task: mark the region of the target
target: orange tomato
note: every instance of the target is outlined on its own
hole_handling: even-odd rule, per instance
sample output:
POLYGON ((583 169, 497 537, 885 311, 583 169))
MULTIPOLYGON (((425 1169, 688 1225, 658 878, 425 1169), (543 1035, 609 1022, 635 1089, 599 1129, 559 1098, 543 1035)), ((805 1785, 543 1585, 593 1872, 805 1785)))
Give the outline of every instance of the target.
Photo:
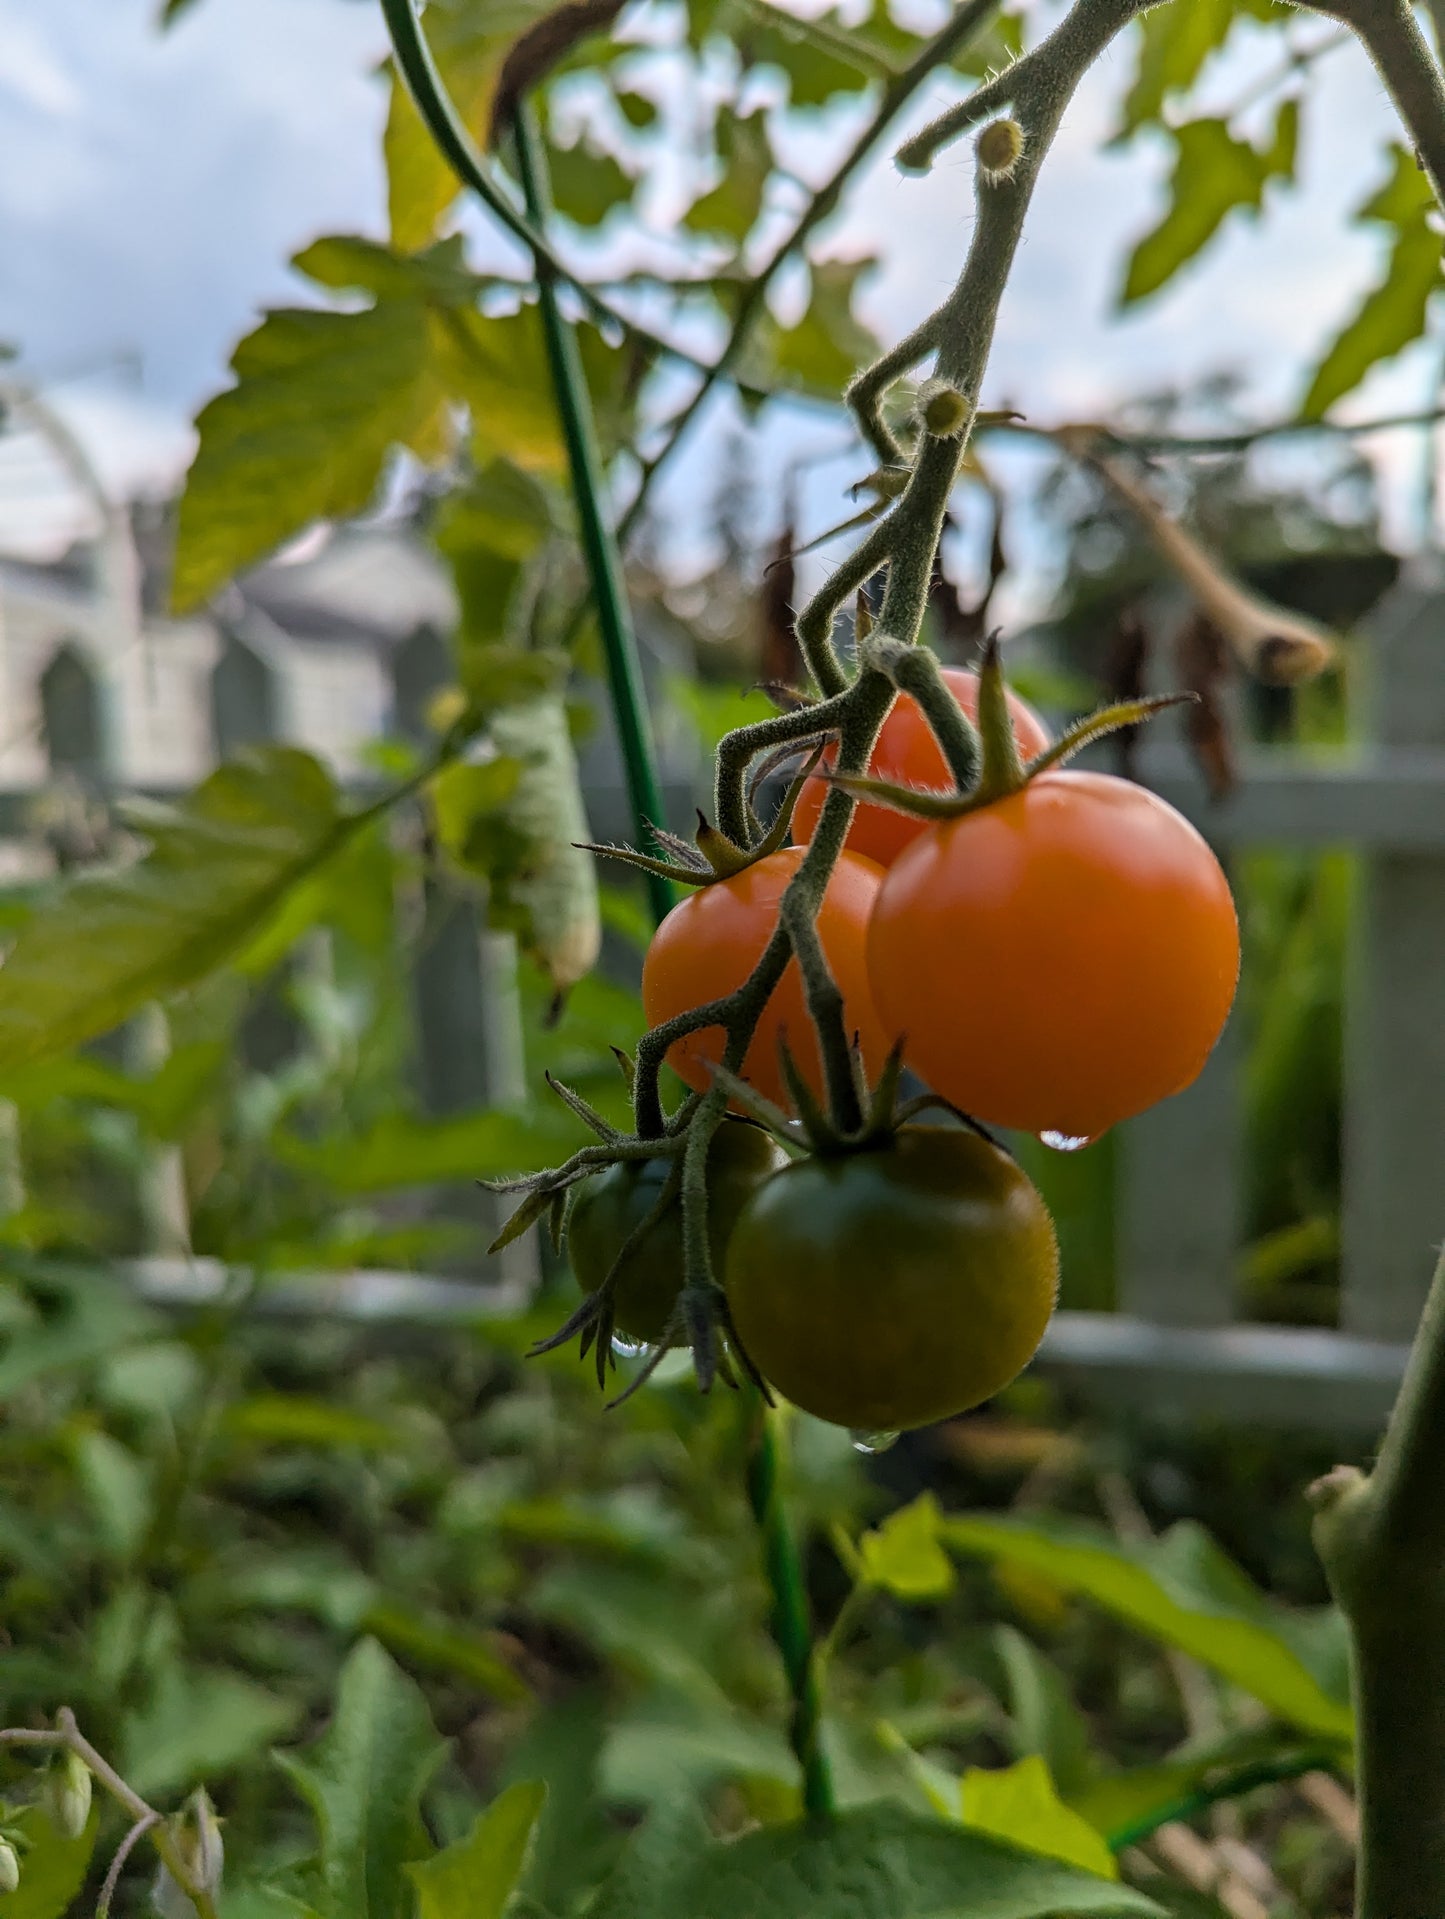
MULTIPOLYGON (((676 906, 659 925, 645 956, 642 978, 643 1007, 649 1027, 734 990, 750 975, 776 926, 780 898, 804 856, 801 848, 784 848, 759 860, 734 877, 701 887, 676 906)), ((869 990, 865 950, 868 920, 883 876, 874 863, 845 851, 830 878, 817 921, 822 946, 845 1003, 845 1018, 850 1034, 857 1032, 869 1070, 878 1071, 889 1048, 869 990)), ((783 1035, 807 1082, 821 1094, 824 1087, 821 1060, 796 961, 790 961, 762 1014, 743 1064, 743 1077, 763 1095, 786 1108, 790 1105, 779 1067, 778 1042, 783 1035)), ((668 1063, 697 1091, 711 1086, 710 1065, 721 1062, 725 1037, 721 1027, 700 1029, 669 1048, 668 1063)))
MULTIPOLYGON (((897 696, 882 728, 869 763, 870 777, 925 789, 949 788, 952 784, 945 759, 917 702, 910 695, 897 696)), ((857 807, 845 845, 887 867, 924 829, 927 823, 867 802, 857 807)), ((1025 701, 1010 692, 1008 701, 1020 754, 1026 762, 1050 744, 1050 736, 1041 719, 1025 701)), ((792 830, 794 840, 805 844, 813 835, 828 788, 816 774, 805 782, 794 811, 792 830)), ((967 669, 944 667, 941 674, 961 708, 972 719, 977 715, 978 676, 967 669)), ((821 764, 831 766, 836 758, 836 747, 827 748, 821 764)))
POLYGON ((1239 973, 1239 932, 1227 879, 1207 843, 1178 812, 1139 785, 1095 772, 1049 771, 1019 792, 960 819, 931 826, 908 847, 886 874, 870 924, 868 961, 875 1002, 889 1030, 903 1031, 908 1063, 939 1093, 983 1122, 1077 1140, 1090 1137, 1187 1086, 1198 1075, 1227 1018, 1239 973))

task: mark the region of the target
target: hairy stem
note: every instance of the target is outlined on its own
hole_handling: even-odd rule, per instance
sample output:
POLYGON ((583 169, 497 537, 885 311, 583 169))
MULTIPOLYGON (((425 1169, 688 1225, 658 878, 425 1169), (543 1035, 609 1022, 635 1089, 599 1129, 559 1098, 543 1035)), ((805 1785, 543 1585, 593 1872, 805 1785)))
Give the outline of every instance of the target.
MULTIPOLYGON (((1303 0, 1303 4, 1352 28, 1371 57, 1394 101, 1439 201, 1445 206, 1445 77, 1417 23, 1409 0, 1303 0)), ((1440 12, 1434 13, 1438 28, 1440 12)))

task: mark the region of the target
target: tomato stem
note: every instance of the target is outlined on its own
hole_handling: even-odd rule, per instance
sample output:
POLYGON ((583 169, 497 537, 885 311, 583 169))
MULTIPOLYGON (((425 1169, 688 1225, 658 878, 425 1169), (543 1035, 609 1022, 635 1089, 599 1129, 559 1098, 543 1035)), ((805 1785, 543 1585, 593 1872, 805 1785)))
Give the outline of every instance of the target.
POLYGON ((831 1771, 821 1738, 822 1707, 819 1662, 801 1566, 786 1516, 781 1485, 783 1458, 780 1423, 754 1391, 747 1392, 747 1494, 761 1537, 764 1565, 771 1596, 771 1628, 780 1652, 791 1693, 790 1741, 802 1772, 804 1810, 809 1817, 826 1818, 837 1809, 831 1771))

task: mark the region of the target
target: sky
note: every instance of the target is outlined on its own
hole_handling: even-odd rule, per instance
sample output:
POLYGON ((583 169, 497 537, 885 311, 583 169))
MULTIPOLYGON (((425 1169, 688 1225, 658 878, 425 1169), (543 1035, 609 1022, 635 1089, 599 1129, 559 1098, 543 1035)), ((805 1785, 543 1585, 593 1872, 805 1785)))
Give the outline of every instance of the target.
MULTIPOLYGON (((0 0, 0 148, 13 159, 0 173, 0 336, 19 348, 18 374, 42 387, 84 440, 110 488, 158 491, 178 479, 190 452, 189 417, 225 381, 229 352, 266 305, 296 300, 301 289, 285 260, 321 232, 385 233, 379 139, 385 96, 373 73, 385 45, 379 10, 367 0, 200 0, 166 36, 154 31, 154 0, 0 0)), ((1380 241, 1347 218, 1376 182, 1392 116, 1376 76, 1352 45, 1320 62, 1305 114, 1301 191, 1277 196, 1265 221, 1232 218, 1225 234, 1161 296, 1121 320, 1111 306, 1128 245, 1157 218, 1169 157, 1167 142, 1146 138, 1122 152, 1101 152, 1134 60, 1128 41, 1118 43, 1082 89, 1046 168, 1002 316, 985 398, 1047 421, 1100 413, 1130 393, 1228 368, 1244 374, 1248 403, 1261 419, 1287 414, 1302 393, 1306 370, 1379 270, 1380 241)), ((957 150, 924 179, 902 179, 883 155, 825 236, 828 253, 881 256, 863 302, 865 315, 887 341, 935 305, 958 269, 972 220, 967 149, 957 150)), ((805 509, 810 528, 842 517, 843 489, 862 469, 840 421, 789 409, 759 435, 759 469, 776 474, 798 453, 838 454, 810 474, 805 509)), ((50 478, 33 442, 0 442, 0 547, 42 546, 63 531, 50 478)), ((726 403, 713 409, 667 483, 671 524, 699 524, 729 421, 726 403)), ((1407 351, 1353 399, 1358 416, 1430 403, 1439 347, 1407 351)), ((1391 531, 1404 540, 1416 533, 1420 435, 1379 437, 1391 531)), ((1204 76, 1203 105, 1232 104, 1279 52, 1247 26, 1204 76)), ((819 178, 849 135, 845 116, 831 114, 797 143, 797 171, 819 178)), ((899 134, 957 96, 954 84, 939 79, 899 134)), ((1324 38, 1325 22, 1303 21, 1300 39, 1324 38)), ((1056 17, 1053 0, 1035 0, 1036 19, 1056 17)))

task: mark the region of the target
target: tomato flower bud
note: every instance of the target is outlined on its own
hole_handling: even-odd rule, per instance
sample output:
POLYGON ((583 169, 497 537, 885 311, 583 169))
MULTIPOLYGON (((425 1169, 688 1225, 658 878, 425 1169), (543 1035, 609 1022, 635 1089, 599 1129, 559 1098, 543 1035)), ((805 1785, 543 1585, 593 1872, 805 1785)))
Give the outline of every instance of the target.
POLYGON ((84 1831, 89 1817, 92 1798, 92 1777, 89 1769, 77 1753, 67 1751, 61 1760, 52 1767, 46 1778, 43 1799, 44 1808, 51 1822, 63 1837, 73 1841, 84 1831))
POLYGON ((989 123, 979 134, 975 147, 978 169, 981 180, 989 186, 1010 180, 1024 149, 1025 141, 1023 130, 1015 120, 1006 118, 989 123))

